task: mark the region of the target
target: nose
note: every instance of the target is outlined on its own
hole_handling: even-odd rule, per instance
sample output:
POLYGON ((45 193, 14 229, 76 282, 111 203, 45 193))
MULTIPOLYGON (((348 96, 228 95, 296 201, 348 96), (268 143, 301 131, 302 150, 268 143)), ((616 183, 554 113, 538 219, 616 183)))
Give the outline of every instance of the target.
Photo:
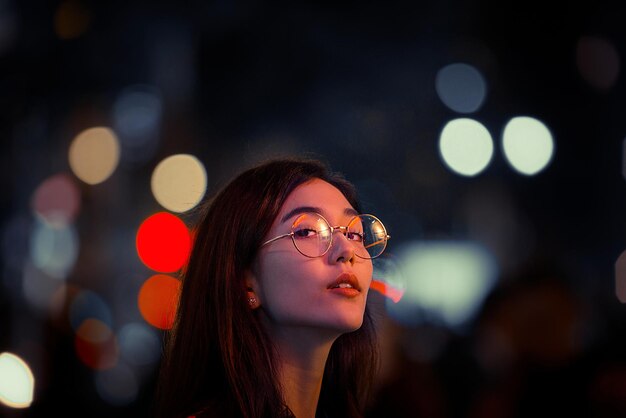
POLYGON ((336 263, 344 262, 348 262, 353 265, 355 261, 355 254, 353 245, 344 234, 342 230, 334 231, 335 233, 333 238, 331 250, 331 262, 336 263))

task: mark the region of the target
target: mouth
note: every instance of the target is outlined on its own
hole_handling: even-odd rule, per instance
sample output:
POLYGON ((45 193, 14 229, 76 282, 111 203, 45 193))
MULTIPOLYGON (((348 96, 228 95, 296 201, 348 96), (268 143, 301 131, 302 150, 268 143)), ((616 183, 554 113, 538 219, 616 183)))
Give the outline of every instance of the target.
POLYGON ((359 292, 361 291, 357 278, 354 274, 346 273, 342 273, 332 282, 328 285, 327 289, 353 289, 359 292))

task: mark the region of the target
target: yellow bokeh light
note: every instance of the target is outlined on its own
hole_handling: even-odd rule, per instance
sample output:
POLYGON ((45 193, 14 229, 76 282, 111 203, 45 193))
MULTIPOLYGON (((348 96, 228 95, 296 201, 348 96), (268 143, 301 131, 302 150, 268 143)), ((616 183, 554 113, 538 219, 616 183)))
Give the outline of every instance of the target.
POLYGON ((73 141, 69 150, 69 163, 73 172, 78 178, 86 183, 93 185, 100 183, 109 178, 118 166, 120 155, 120 145, 117 137, 111 129, 103 127, 94 127, 81 132, 73 141))
POLYGON ((196 157, 186 154, 177 154, 169 157, 161 161, 154 170, 151 181, 152 192, 158 203, 168 210, 181 213, 189 210, 196 206, 201 200, 206 192, 207 182, 207 175, 204 166, 196 157))
POLYGON ((26 408, 30 406, 33 400, 34 386, 34 377, 28 365, 19 357, 11 353, 4 352, 0 354, 0 402, 12 408, 26 408))

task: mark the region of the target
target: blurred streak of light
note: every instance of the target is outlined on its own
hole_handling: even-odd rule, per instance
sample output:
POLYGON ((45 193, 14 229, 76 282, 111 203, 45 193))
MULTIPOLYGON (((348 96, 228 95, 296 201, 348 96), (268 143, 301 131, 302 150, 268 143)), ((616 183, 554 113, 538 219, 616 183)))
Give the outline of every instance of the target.
POLYGON ((13 408, 26 408, 30 406, 33 400, 35 380, 31 370, 27 363, 18 356, 8 352, 4 352, 0 354, 0 403, 13 408))
POLYGON ((157 328, 162 329, 169 329, 172 327, 178 303, 180 284, 179 280, 167 275, 162 274, 158 274, 149 278, 141 287, 138 297, 138 302, 139 310, 142 316, 148 323, 157 328))
POLYGON ((74 266, 78 256, 79 247, 78 240, 78 235, 73 225, 67 225, 60 227, 54 226, 41 221, 37 220, 32 231, 30 246, 30 256, 34 265, 49 275, 58 279, 65 279, 74 266))
POLYGON ((406 246, 399 255, 407 282, 407 288, 402 300, 396 304, 386 303, 391 315, 403 322, 410 322, 418 319, 406 316, 414 314, 416 307, 442 320, 449 326, 461 326, 471 319, 496 281, 497 267, 493 256, 482 247, 471 242, 453 241, 433 241, 431 242, 415 242, 406 246))
POLYGON ((134 401, 137 397, 139 385, 136 375, 130 368, 122 364, 118 363, 116 366, 110 369, 97 372, 94 377, 96 389, 100 397, 109 404, 116 406, 124 406, 129 404, 134 401))
POLYGON ((163 105, 161 95, 155 87, 148 85, 134 85, 125 89, 117 98, 113 107, 113 117, 115 129, 118 133, 122 150, 122 159, 131 162, 143 163, 153 157, 158 147, 163 105))
POLYGON ((456 112, 463 113, 473 113, 480 109, 485 100, 487 87, 485 80, 481 73, 473 66, 463 63, 456 63, 445 66, 438 71, 435 84, 437 93, 440 99, 447 107, 456 112))
POLYGON ((80 193, 78 188, 71 177, 66 174, 61 173, 50 177, 40 184, 33 194, 31 204, 35 214, 39 216, 48 223, 57 226, 62 226, 71 223, 75 218, 80 209, 80 193))
POLYGON ((117 364, 119 356, 119 351, 115 334, 107 324, 95 318, 86 318, 77 329, 74 341, 76 353, 80 360, 89 367, 96 370, 103 370, 111 368, 117 364))
POLYGON ((118 166, 120 155, 120 145, 117 137, 111 129, 103 127, 94 127, 81 132, 71 143, 69 151, 69 164, 74 174, 81 180, 88 184, 93 185, 98 184, 109 178, 118 166))
POLYGON ((132 365, 141 366, 156 363, 159 359, 161 352, 161 342, 154 329, 142 323, 129 323, 122 327, 118 333, 118 339, 122 358, 132 365))
POLYGON ((388 284, 384 282, 379 280, 373 279, 371 283, 370 288, 374 290, 387 297, 395 303, 399 302, 404 294, 404 290, 395 288, 388 284))
POLYGON ((620 254, 615 264, 615 289, 616 295, 618 299, 621 303, 626 303, 626 250, 620 254))
POLYGON ((205 194, 207 186, 207 175, 204 165, 195 156, 184 154, 178 154, 166 158, 157 165, 152 175, 151 184, 151 189, 156 200, 165 208, 174 212, 185 212, 193 208, 201 201, 205 194))
POLYGON ((578 42, 576 50, 576 61, 578 69, 582 78, 594 87, 603 90, 607 90, 613 87, 618 78, 620 70, 620 57, 613 43, 605 39, 589 36, 582 36, 578 42))
POLYGON ((480 123, 472 119, 466 118, 458 118, 450 121, 446 124, 441 133, 439 143, 439 149, 441 157, 445 164, 455 173, 465 176, 474 176, 480 173, 487 167, 491 160, 493 155, 494 147, 492 138, 488 130, 480 123))
POLYGON ((88 28, 91 20, 91 16, 90 13, 81 1, 75 0, 64 0, 58 7, 54 16, 54 27, 56 35, 61 39, 72 39, 80 37, 88 28))
POLYGON ((22 288, 24 296, 29 305, 44 313, 57 313, 59 306, 58 304, 64 301, 57 299, 65 294, 64 290, 66 286, 65 283, 49 276, 29 263, 25 264, 23 273, 22 288))
POLYGON ((85 320, 90 319, 96 319, 110 327, 112 324, 112 315, 109 307, 103 299, 97 294, 88 290, 82 290, 71 300, 68 314, 70 323, 72 327, 75 331, 82 325, 85 320))
POLYGON ((506 125, 503 132, 502 141, 503 151, 506 159, 513 169, 524 175, 534 175, 546 168, 553 158, 554 152, 554 141, 550 130, 540 121, 534 118, 528 117, 513 117, 506 125))
POLYGON ((180 269, 186 262, 190 252, 191 246, 191 236, 184 222, 174 215, 166 212, 159 212, 147 218, 139 227, 136 237, 136 248, 140 259, 146 266, 153 270, 164 273, 174 272, 180 269))

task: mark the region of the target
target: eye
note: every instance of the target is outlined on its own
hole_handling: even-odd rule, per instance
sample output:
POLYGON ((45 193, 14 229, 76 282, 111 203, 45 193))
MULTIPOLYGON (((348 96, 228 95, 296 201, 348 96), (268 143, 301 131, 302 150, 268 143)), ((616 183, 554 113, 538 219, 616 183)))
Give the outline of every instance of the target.
POLYGON ((314 229, 310 228, 302 228, 294 230, 294 237, 297 238, 309 238, 317 236, 318 232, 314 229))
POLYGON ((357 242, 363 242, 364 236, 363 238, 363 234, 359 232, 349 231, 344 235, 349 239, 349 240, 357 242))

